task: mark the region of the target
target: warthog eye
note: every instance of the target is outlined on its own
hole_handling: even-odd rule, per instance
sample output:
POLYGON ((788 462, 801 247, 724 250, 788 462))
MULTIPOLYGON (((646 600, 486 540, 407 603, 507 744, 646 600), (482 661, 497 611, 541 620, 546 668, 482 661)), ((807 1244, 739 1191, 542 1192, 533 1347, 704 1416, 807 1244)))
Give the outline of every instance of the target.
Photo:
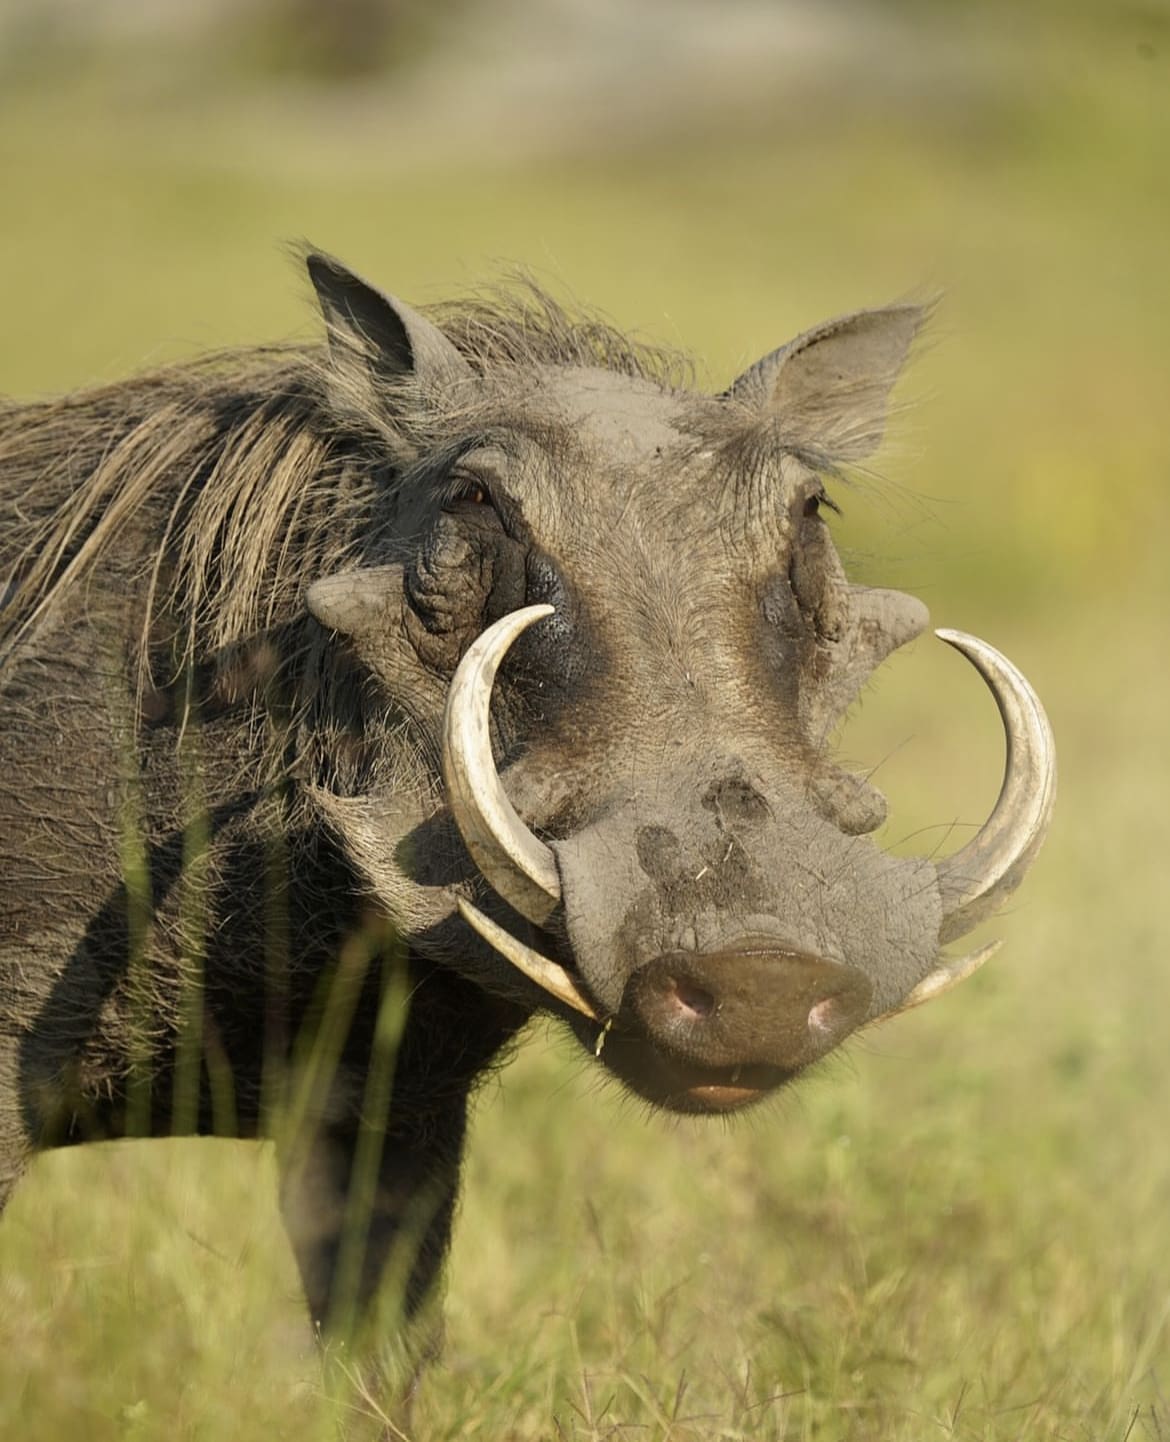
POLYGON ((499 448, 480 439, 477 443, 469 443, 451 458, 441 491, 443 510, 456 513, 472 508, 494 512, 501 520, 510 507, 505 481, 509 457, 499 448))
POLYGON ((491 504, 491 499, 486 487, 477 481, 469 481, 462 484, 453 499, 457 502, 463 502, 480 505, 491 504))
POLYGON ((492 507, 495 502, 487 484, 475 475, 457 474, 451 478, 449 493, 442 507, 448 511, 457 511, 465 507, 492 507))
POLYGON ((841 514, 841 508, 827 493, 824 489, 820 488, 807 496, 804 502, 803 509, 804 516, 809 517, 817 515, 822 505, 837 515, 841 514))

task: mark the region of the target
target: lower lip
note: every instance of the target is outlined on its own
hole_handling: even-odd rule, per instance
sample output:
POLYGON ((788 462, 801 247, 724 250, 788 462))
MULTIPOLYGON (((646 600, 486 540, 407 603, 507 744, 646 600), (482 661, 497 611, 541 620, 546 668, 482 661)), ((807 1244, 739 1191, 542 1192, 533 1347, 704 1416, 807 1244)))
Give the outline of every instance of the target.
POLYGON ((756 1101, 764 1095, 764 1089, 738 1085, 720 1084, 708 1084, 688 1088, 684 1094, 697 1111, 725 1112, 732 1111, 756 1101))

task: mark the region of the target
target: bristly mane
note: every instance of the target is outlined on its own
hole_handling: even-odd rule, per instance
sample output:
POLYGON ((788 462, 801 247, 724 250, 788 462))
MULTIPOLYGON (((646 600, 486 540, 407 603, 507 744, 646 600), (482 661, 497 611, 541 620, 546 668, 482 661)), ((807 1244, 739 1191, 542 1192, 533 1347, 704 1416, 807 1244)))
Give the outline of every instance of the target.
POLYGON ((690 357, 674 349, 647 343, 618 329, 603 316, 577 308, 566 308, 529 276, 519 271, 503 286, 467 298, 429 308, 428 313, 478 371, 500 366, 561 366, 600 367, 632 378, 648 380, 673 389, 692 385, 695 371, 690 357))
MULTIPOLYGON (((143 594, 143 636, 162 606, 186 634, 186 659, 217 651, 298 614, 302 588, 310 580, 379 553, 393 538, 376 530, 397 471, 410 459, 410 389, 386 394, 383 414, 339 402, 338 387, 322 347, 290 346, 228 351, 56 399, 0 407, 0 676, 62 599, 76 593, 102 566, 112 570, 130 593, 143 594)), ((433 308, 431 314, 475 369, 591 365, 674 387, 685 382, 689 369, 683 357, 638 342, 594 314, 568 309, 532 281, 522 278, 497 291, 433 308)))

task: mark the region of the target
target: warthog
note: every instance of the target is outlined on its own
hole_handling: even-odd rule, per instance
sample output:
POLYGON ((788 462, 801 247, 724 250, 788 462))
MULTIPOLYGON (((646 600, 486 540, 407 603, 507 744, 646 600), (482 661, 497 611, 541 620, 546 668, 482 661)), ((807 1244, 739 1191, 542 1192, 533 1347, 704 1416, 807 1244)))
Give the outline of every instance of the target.
POLYGON ((341 1293, 362 1313, 409 1234, 403 1307, 412 1318, 432 1291, 449 1239, 470 1091, 538 1009, 560 1019, 597 1065, 657 1107, 721 1115, 765 1097, 866 1025, 942 992, 985 958, 942 955, 1014 889, 1044 838, 1055 788, 1052 738, 1037 696, 1006 658, 968 634, 939 632, 980 671, 1003 713, 1008 757, 1001 798, 975 837, 944 861, 892 858, 867 839, 886 814, 880 793, 833 763, 828 738, 877 665, 926 626, 926 609, 907 595, 848 584, 825 521, 836 479, 880 443, 890 392, 924 316, 911 304, 858 313, 825 324, 764 357, 717 396, 697 392, 683 362, 557 304, 533 285, 420 314, 312 253, 307 266, 325 317, 328 345, 239 350, 67 397, 0 410, 0 716, 0 1205, 35 1149, 125 1133, 277 1132, 285 1216, 314 1319, 326 1325, 341 1293))

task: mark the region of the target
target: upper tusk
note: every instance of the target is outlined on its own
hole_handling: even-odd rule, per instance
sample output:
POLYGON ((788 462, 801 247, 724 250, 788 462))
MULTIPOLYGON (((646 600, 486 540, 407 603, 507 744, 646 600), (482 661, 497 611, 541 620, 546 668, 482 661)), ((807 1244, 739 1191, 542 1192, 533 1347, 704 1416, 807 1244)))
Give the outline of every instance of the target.
POLYGON ((484 877, 500 896, 536 925, 543 924, 560 900, 561 886, 553 852, 522 822, 504 791, 494 762, 489 727, 491 692, 498 668, 509 647, 528 626, 554 612, 552 605, 542 604, 519 609, 501 618, 482 633, 464 655, 451 682, 444 714, 441 760, 449 807, 471 856, 484 877))
POLYGON ((968 658, 986 681, 999 709, 1005 729, 1006 757, 1004 780, 994 810, 975 837, 958 852, 938 863, 936 870, 943 911, 939 940, 944 943, 965 934, 999 907, 1021 881, 1040 848, 1049 827, 1056 790, 1055 744, 1051 728, 1040 700, 1022 673, 998 651, 975 637, 954 630, 939 630, 935 634, 968 658))
POLYGON ((463 898, 458 898, 457 903, 461 917, 490 945, 544 990, 593 1021, 601 1021, 600 1016, 565 968, 525 945, 463 898))

